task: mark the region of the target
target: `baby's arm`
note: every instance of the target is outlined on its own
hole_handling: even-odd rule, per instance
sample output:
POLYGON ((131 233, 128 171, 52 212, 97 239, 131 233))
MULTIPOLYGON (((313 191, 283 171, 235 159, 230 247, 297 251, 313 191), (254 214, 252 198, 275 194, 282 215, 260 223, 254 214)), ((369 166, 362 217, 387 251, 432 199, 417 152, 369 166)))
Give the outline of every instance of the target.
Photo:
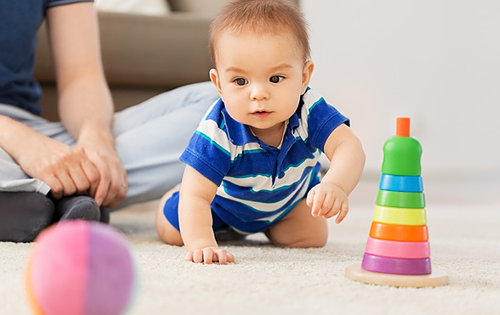
POLYGON ((214 234, 212 226, 211 206, 210 205, 217 191, 217 185, 202 175, 192 167, 186 166, 181 186, 179 204, 179 221, 182 238, 188 252, 185 259, 197 263, 204 263, 209 264, 216 260, 221 264, 225 264, 228 262, 234 262, 234 256, 228 252, 218 247, 214 234))
POLYGON ((338 214, 335 222, 340 223, 345 217, 349 209, 348 200, 349 194, 354 190, 360 179, 365 162, 365 155, 360 141, 356 136, 346 125, 342 124, 331 133, 326 142, 324 148, 324 152, 330 161, 330 167, 320 184, 314 187, 309 193, 307 197, 307 205, 312 208, 312 216, 320 216, 326 218, 330 218, 338 214))

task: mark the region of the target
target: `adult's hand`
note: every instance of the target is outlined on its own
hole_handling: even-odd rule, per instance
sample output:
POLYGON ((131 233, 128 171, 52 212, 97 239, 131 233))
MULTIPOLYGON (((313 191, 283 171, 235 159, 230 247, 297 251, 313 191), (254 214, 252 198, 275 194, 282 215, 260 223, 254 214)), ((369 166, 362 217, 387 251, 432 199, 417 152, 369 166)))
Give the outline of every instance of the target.
POLYGON ((97 170, 99 177, 98 184, 90 186, 89 195, 95 198, 96 202, 100 205, 111 208, 116 206, 125 199, 127 192, 127 174, 117 155, 111 140, 102 139, 100 135, 96 133, 94 137, 87 137, 81 136, 75 148, 83 151, 88 159, 97 170))
POLYGON ((93 187, 98 185, 100 179, 100 175, 98 170, 87 156, 82 148, 69 146, 40 134, 31 128, 15 120, 5 116, 0 115, 0 145, 19 165, 26 174, 34 178, 38 178, 50 186, 53 197, 57 199, 66 196, 85 193, 93 187))
POLYGON ((100 175, 97 169, 87 157, 82 149, 77 147, 73 148, 54 140, 38 134, 27 141, 32 144, 23 144, 31 149, 16 157, 16 159, 23 171, 30 176, 41 180, 50 186, 52 196, 56 199, 76 194, 82 194, 88 192, 90 188, 98 184, 100 175))
POLYGON ((105 132, 91 132, 82 136, 74 148, 38 133, 29 127, 8 117, 0 116, 0 146, 14 158, 24 172, 31 177, 40 179, 50 187, 52 196, 56 199, 71 195, 88 193, 91 197, 95 198, 100 207, 113 207, 117 205, 125 198, 127 190, 127 178, 126 173, 114 149, 114 139, 110 136, 104 137, 105 132))

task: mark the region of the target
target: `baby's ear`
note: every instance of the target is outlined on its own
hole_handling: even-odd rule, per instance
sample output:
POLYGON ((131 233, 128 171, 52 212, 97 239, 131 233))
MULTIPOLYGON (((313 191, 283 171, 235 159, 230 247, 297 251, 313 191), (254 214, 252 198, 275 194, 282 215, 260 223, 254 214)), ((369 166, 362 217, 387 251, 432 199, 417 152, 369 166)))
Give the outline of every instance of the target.
POLYGON ((218 92, 221 96, 221 90, 220 79, 218 73, 216 69, 211 69, 209 72, 210 78, 212 82, 218 91, 218 92))
POLYGON ((314 71, 314 63, 310 60, 304 64, 302 78, 302 89, 301 94, 303 94, 307 88, 311 79, 313 71, 314 71))

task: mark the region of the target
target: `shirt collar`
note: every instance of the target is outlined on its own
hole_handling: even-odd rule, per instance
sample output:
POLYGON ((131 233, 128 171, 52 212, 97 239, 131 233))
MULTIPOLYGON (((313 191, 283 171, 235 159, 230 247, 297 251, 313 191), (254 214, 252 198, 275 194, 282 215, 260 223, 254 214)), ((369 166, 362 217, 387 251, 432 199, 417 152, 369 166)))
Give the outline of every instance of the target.
POLYGON ((254 142, 258 142, 258 140, 253 134, 248 126, 240 123, 235 120, 230 116, 225 107, 223 107, 221 111, 225 124, 225 128, 229 139, 234 145, 239 146, 244 145, 248 143, 254 142))

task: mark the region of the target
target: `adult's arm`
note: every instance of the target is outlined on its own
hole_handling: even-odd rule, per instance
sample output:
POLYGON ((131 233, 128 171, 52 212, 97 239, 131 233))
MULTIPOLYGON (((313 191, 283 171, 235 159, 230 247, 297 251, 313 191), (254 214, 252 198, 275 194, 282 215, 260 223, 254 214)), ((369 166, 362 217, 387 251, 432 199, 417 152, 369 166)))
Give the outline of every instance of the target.
POLYGON ((113 116, 113 103, 104 75, 101 58, 97 16, 93 5, 90 1, 53 7, 47 11, 49 33, 57 81, 59 114, 64 125, 77 141, 76 150, 81 150, 93 165, 99 174, 98 184, 89 186, 90 195, 96 199, 97 203, 109 207, 113 207, 117 205, 125 198, 127 189, 127 177, 124 169, 115 150, 115 143, 111 128, 113 116))

